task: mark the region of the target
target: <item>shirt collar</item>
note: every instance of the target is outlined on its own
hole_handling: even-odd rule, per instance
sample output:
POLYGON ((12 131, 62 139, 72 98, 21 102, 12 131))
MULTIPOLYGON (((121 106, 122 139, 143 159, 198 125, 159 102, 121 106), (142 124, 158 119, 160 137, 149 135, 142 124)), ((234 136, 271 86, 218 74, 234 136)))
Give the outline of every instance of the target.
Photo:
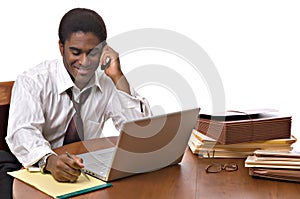
POLYGON ((67 90, 69 88, 73 86, 74 86, 74 84, 69 74, 62 61, 60 60, 57 67, 57 72, 58 70, 57 77, 57 85, 58 93, 60 94, 67 90))
POLYGON ((103 76, 104 72, 99 72, 99 70, 96 70, 94 78, 96 78, 94 80, 94 84, 98 87, 101 92, 102 92, 102 91, 101 82, 100 84, 101 80, 102 76, 103 76))

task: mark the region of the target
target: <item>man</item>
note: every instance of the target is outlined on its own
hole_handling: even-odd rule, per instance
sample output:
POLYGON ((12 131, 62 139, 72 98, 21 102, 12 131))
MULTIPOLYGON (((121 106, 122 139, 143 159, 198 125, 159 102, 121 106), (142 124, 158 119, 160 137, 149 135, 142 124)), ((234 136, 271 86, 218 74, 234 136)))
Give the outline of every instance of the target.
POLYGON ((50 172, 57 181, 76 181, 83 166, 82 160, 73 155, 73 160, 64 154, 60 155, 55 154, 52 149, 77 140, 69 136, 70 125, 74 120, 78 131, 83 131, 79 138, 84 139, 100 138, 104 122, 111 117, 116 127, 119 131, 125 121, 151 115, 147 101, 136 93, 129 85, 121 70, 118 54, 106 42, 107 35, 105 24, 100 16, 92 10, 80 8, 70 10, 64 15, 59 25, 59 49, 62 56, 62 60, 45 61, 36 67, 18 76, 15 82, 12 94, 8 127, 8 133, 6 140, 10 149, 24 167, 39 165, 41 172, 50 172), (104 71, 99 69, 98 65, 107 65, 104 71), (82 119, 81 126, 78 118, 82 119), (75 115, 77 119, 73 119, 75 115))

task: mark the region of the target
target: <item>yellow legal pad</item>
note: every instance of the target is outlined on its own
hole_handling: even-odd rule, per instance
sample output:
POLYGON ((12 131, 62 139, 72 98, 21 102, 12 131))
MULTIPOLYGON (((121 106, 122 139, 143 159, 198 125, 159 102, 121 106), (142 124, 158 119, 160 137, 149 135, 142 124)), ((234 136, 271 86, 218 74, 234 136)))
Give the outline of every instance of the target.
POLYGON ((69 182, 59 182, 54 179, 50 174, 43 174, 39 172, 30 172, 26 169, 22 169, 17 171, 12 172, 8 172, 8 174, 30 185, 54 198, 67 198, 75 196, 96 190, 111 186, 111 183, 107 183, 91 176, 89 176, 90 181, 81 174, 76 182, 73 183, 69 182))

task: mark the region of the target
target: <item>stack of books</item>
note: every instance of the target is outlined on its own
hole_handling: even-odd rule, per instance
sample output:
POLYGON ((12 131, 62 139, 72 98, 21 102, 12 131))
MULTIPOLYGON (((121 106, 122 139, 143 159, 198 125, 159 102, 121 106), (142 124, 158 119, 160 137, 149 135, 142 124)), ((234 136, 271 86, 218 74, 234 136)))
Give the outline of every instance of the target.
POLYGON ((273 109, 261 109, 259 110, 233 111, 228 111, 225 113, 216 115, 200 114, 189 141, 189 146, 192 152, 203 157, 228 158, 246 158, 251 155, 253 155, 255 150, 272 150, 288 152, 292 149, 291 145, 296 142, 296 138, 291 135, 291 116, 281 113, 273 109))
POLYGON ((270 140, 262 141, 242 142, 233 144, 223 144, 212 138, 200 132, 195 129, 193 129, 191 136, 188 143, 189 147, 193 154, 196 154, 204 158, 214 157, 215 158, 247 158, 248 156, 253 155, 256 150, 278 150, 287 152, 292 149, 291 145, 296 142, 296 138, 292 135, 290 138, 278 139, 274 139, 270 140))
POLYGON ((261 109, 259 110, 231 111, 229 111, 215 115, 200 114, 195 127, 196 130, 216 140, 220 143, 225 144, 231 144, 244 142, 261 141, 276 139, 283 139, 290 138, 291 134, 291 124, 292 116, 284 114, 272 109, 261 109))
POLYGON ((287 152, 270 150, 256 150, 252 156, 248 156, 245 162, 245 167, 249 167, 249 175, 256 177, 260 177, 264 178, 291 181, 300 182, 300 153, 291 151, 287 152))

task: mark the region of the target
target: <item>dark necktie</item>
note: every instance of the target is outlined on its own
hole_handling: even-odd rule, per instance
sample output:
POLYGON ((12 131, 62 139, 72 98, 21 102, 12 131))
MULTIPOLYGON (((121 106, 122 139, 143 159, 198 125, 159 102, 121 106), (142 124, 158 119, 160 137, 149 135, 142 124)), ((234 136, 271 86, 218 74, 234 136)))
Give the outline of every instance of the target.
POLYGON ((70 88, 66 91, 71 100, 76 111, 69 124, 65 135, 64 141, 63 145, 79 141, 84 140, 83 122, 81 116, 81 107, 84 103, 90 94, 91 88, 89 88, 83 92, 80 96, 80 98, 79 103, 75 102, 75 100, 74 100, 71 88, 70 88))

